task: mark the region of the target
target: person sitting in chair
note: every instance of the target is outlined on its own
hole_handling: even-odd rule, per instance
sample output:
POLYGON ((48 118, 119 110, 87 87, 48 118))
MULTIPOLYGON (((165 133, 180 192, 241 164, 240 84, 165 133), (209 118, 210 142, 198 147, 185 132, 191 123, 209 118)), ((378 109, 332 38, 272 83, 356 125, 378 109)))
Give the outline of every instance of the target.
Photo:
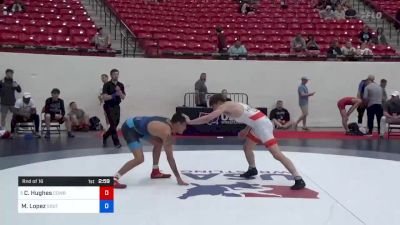
POLYGON ((400 95, 399 91, 394 91, 391 95, 390 101, 389 99, 384 106, 384 115, 381 119, 381 124, 380 137, 383 137, 385 132, 387 129, 387 124, 389 123, 400 124, 400 99, 399 95, 400 95))
POLYGON ((82 109, 79 109, 76 102, 72 102, 68 105, 70 106, 70 111, 68 114, 68 115, 70 118, 72 129, 72 130, 77 131, 88 131, 90 126, 89 117, 82 109))
POLYGON ((15 104, 14 109, 13 116, 11 122, 11 133, 14 134, 17 123, 23 123, 34 122, 34 129, 35 127, 34 135, 35 137, 40 138, 39 131, 39 127, 40 119, 38 113, 37 115, 36 107, 34 102, 31 98, 31 94, 26 92, 25 94, 24 92, 23 98, 17 100, 15 104))
POLYGON ((74 136, 71 131, 71 125, 68 115, 66 118, 65 116, 65 112, 64 101, 60 98, 59 97, 60 93, 60 89, 54 88, 51 92, 52 97, 48 98, 45 103, 44 111, 45 115, 45 122, 47 130, 46 133, 45 138, 50 138, 50 124, 52 121, 56 121, 60 123, 61 124, 65 122, 65 125, 67 129, 68 135, 68 137, 73 138, 74 136))
POLYGON ((273 123, 277 129, 287 129, 291 128, 294 124, 294 122, 290 120, 290 115, 288 111, 284 108, 283 107, 283 102, 282 100, 278 100, 276 104, 276 108, 272 110, 270 114, 270 118, 273 123))

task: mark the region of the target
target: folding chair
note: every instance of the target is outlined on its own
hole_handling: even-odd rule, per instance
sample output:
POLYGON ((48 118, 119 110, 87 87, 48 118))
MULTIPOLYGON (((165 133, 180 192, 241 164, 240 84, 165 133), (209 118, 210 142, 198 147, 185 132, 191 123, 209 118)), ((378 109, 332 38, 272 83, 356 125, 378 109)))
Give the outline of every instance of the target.
MULTIPOLYGON (((61 134, 61 127, 60 123, 56 120, 51 120, 49 130, 50 134, 61 134)), ((44 106, 41 112, 41 133, 42 135, 47 132, 47 129, 45 121, 45 109, 44 106)))
POLYGON ((390 136, 400 136, 400 123, 388 123, 388 138, 389 140, 390 136))
POLYGON ((35 129, 34 122, 17 122, 16 125, 15 130, 16 134, 19 134, 32 133, 32 135, 35 131, 35 129))

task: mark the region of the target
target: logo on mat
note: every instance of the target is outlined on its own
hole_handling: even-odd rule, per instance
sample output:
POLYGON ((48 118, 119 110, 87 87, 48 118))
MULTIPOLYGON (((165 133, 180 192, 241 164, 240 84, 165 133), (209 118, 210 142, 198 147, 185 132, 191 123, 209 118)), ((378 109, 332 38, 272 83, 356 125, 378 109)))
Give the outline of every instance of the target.
POLYGON ((283 177, 290 181, 294 179, 286 172, 282 172, 276 171, 272 172, 268 171, 261 171, 260 177, 262 182, 255 179, 247 179, 239 177, 239 173, 230 171, 226 172, 220 171, 182 171, 183 174, 191 178, 199 181, 195 183, 191 183, 193 186, 187 189, 187 191, 177 198, 182 199, 186 199, 197 196, 210 196, 233 197, 253 197, 276 198, 291 198, 314 199, 318 199, 318 192, 305 187, 303 190, 291 190, 289 186, 275 185, 269 184, 265 181, 273 181, 275 177, 283 177), (217 184, 200 184, 200 181, 208 181, 218 176, 223 176, 226 180, 223 185, 219 183, 217 184))

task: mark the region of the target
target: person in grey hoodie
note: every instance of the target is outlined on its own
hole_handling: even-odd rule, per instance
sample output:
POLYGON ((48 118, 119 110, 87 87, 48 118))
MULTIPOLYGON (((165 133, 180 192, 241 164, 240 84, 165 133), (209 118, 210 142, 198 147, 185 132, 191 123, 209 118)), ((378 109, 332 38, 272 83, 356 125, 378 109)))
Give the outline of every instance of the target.
POLYGON ((383 115, 382 100, 383 92, 381 86, 371 80, 367 80, 367 85, 365 88, 363 98, 367 105, 367 113, 368 135, 372 135, 373 128, 374 122, 374 118, 376 115, 377 119, 378 129, 378 133, 380 133, 380 122, 383 115))
POLYGON ((14 72, 12 69, 7 69, 5 72, 5 76, 3 80, 0 81, 0 97, 1 119, 1 127, 5 127, 6 125, 6 119, 8 112, 12 112, 13 109, 16 101, 15 92, 21 93, 20 92, 22 91, 20 86, 17 82, 13 80, 13 76, 14 72))

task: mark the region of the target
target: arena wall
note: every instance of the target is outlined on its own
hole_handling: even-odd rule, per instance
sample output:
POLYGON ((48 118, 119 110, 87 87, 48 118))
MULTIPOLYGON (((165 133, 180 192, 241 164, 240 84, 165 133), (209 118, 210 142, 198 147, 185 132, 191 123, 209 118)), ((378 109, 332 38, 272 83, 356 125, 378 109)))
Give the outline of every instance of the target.
MULTIPOLYGON (((124 83, 126 87, 127 98, 122 105, 122 120, 135 115, 159 115, 168 116, 174 112, 176 106, 183 105, 183 97, 185 93, 194 91, 194 83, 198 78, 201 72, 207 72, 207 85, 210 92, 219 92, 225 88, 232 92, 243 92, 249 94, 249 103, 254 106, 265 106, 271 109, 278 98, 283 100, 286 108, 291 112, 292 118, 297 118, 299 114, 297 90, 301 76, 307 76, 311 79, 308 85, 311 92, 316 90, 316 95, 310 99, 310 106, 309 127, 340 127, 340 118, 336 104, 338 99, 342 97, 356 95, 358 83, 370 74, 375 75, 378 82, 382 77, 388 80, 388 95, 391 91, 400 89, 400 64, 388 62, 308 62, 272 61, 225 61, 203 60, 150 59, 140 58, 117 58, 43 55, 31 54, 0 53, 0 68, 2 77, 6 68, 11 68, 15 70, 15 80, 20 83, 24 91, 31 92, 39 108, 43 106, 45 99, 50 96, 50 90, 55 87, 61 88, 61 96, 65 101, 66 105, 71 101, 76 101, 85 111, 104 120, 103 112, 97 97, 101 87, 100 74, 109 72, 112 68, 120 69, 120 81, 124 83)), ((351 119, 355 121, 356 114, 351 119)))

